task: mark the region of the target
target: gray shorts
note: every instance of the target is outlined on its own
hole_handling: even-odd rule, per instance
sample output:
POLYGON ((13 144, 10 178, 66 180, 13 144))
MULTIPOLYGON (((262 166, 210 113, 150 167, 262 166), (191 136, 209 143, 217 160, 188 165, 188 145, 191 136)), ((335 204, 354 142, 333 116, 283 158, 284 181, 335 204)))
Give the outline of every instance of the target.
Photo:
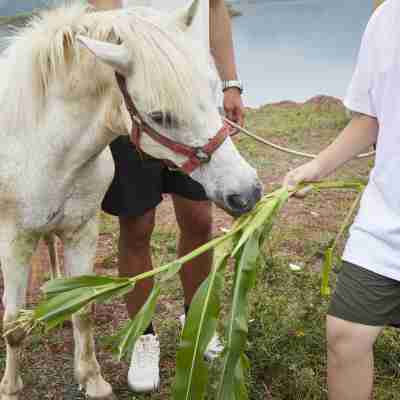
POLYGON ((344 261, 343 265, 338 277, 336 289, 332 297, 328 313, 330 315, 348 321, 370 326, 384 326, 388 325, 400 327, 400 282, 383 276, 361 267, 344 261))

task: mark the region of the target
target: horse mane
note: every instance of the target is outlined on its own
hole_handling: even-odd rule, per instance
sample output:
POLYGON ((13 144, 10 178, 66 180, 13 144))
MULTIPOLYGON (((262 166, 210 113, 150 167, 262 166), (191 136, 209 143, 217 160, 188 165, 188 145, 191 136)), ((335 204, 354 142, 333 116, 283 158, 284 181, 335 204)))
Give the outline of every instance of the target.
POLYGON ((6 117, 17 129, 24 121, 28 128, 40 121, 49 93, 55 88, 57 94, 76 98, 89 95, 98 96, 113 88, 109 93, 120 97, 115 88, 114 78, 111 68, 98 61, 95 56, 81 46, 76 39, 76 35, 84 35, 91 38, 117 44, 122 42, 134 55, 134 72, 140 74, 137 91, 141 94, 140 103, 144 112, 152 111, 171 112, 183 121, 190 121, 196 108, 195 103, 199 97, 210 95, 209 89, 199 84, 199 74, 206 72, 192 64, 196 62, 183 44, 181 32, 172 29, 164 30, 146 18, 142 17, 132 9, 125 9, 102 12, 97 12, 91 7, 75 1, 69 1, 56 8, 42 11, 31 19, 27 26, 16 31, 10 40, 2 70, 8 77, 0 90, 2 118, 6 117))

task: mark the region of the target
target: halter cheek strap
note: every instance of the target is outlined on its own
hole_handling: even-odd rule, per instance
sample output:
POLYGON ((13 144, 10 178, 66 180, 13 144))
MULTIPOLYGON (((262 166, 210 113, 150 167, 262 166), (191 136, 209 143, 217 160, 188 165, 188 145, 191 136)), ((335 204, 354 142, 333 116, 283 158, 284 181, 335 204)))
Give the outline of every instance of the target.
POLYGON ((211 140, 205 145, 201 147, 190 146, 174 141, 159 133, 153 128, 142 118, 135 105, 127 89, 126 80, 124 76, 117 72, 115 73, 117 82, 124 99, 125 104, 132 121, 131 140, 138 150, 142 151, 140 146, 141 136, 144 132, 154 140, 177 154, 187 157, 188 159, 183 165, 178 168, 188 175, 201 165, 207 163, 211 160, 212 154, 220 147, 227 137, 232 135, 237 132, 229 125, 225 121, 223 126, 211 140))

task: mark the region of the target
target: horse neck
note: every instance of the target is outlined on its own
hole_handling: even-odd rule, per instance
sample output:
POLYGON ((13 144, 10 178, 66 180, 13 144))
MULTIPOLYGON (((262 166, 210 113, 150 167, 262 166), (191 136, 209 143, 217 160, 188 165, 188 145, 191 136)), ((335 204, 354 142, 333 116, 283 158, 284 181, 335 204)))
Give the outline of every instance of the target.
POLYGON ((104 68, 99 68, 103 90, 96 92, 91 86, 89 79, 96 71, 91 71, 92 75, 77 70, 74 79, 54 81, 48 89, 43 100, 44 107, 37 106, 41 114, 36 114, 34 110, 35 101, 40 102, 30 89, 31 81, 30 75, 20 74, 19 80, 22 84, 18 83, 13 76, 13 58, 8 57, 0 60, 0 68, 3 78, 0 82, 0 103, 4 111, 0 116, 0 138, 3 151, 16 146, 29 155, 32 163, 39 163, 43 167, 54 168, 59 171, 66 171, 77 168, 102 151, 117 135, 108 129, 109 122, 112 111, 118 109, 119 92, 116 96, 117 85, 111 71, 104 72, 104 68), (73 91, 74 82, 86 77, 78 93, 73 91))
POLYGON ((54 141, 54 137, 61 136, 58 141, 57 154, 52 155, 58 160, 62 161, 65 166, 74 169, 78 169, 88 161, 101 153, 104 149, 118 134, 110 129, 109 123, 110 115, 115 107, 115 101, 109 92, 106 92, 102 95, 96 96, 96 98, 85 98, 71 102, 58 104, 50 100, 49 104, 51 108, 47 114, 51 119, 47 122, 49 135, 48 139, 54 141), (58 117, 62 125, 55 128, 52 123, 51 116, 61 112, 58 117))
POLYGON ((64 175, 71 176, 90 160, 96 158, 113 139, 118 136, 117 131, 111 131, 107 122, 110 118, 110 110, 115 109, 115 100, 108 90, 97 96, 84 96, 66 100, 61 96, 49 95, 46 101, 46 105, 38 127, 30 132, 25 129, 22 133, 26 148, 40 153, 40 163, 45 165, 46 169, 64 175))

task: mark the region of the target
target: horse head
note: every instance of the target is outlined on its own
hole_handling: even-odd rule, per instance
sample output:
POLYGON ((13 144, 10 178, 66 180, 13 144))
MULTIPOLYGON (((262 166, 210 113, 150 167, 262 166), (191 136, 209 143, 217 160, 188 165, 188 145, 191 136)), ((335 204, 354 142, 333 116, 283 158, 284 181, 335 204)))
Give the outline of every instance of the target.
MULTIPOLYGON (((163 16, 156 12, 143 14, 138 18, 139 9, 120 10, 121 25, 117 34, 119 43, 97 40, 83 36, 78 36, 78 40, 100 60, 112 68, 123 79, 126 90, 125 96, 131 99, 141 123, 170 142, 182 144, 191 148, 203 148, 224 128, 212 89, 217 78, 215 70, 211 65, 208 54, 193 37, 190 33, 190 28, 196 18, 199 8, 199 1, 195 0, 186 8, 169 15, 163 16), (137 32, 135 39, 124 33, 124 22, 135 25, 137 32)), ((262 191, 262 187, 255 170, 240 155, 230 137, 227 136, 204 163, 200 161, 198 166, 186 172, 203 186, 210 199, 233 215, 239 215, 252 209, 260 198, 262 191)), ((144 132, 140 139, 140 148, 146 153, 156 158, 168 160, 180 168, 188 163, 188 156, 175 151, 144 132)), ((135 121, 126 101, 122 112, 127 132, 132 132, 135 121)))

